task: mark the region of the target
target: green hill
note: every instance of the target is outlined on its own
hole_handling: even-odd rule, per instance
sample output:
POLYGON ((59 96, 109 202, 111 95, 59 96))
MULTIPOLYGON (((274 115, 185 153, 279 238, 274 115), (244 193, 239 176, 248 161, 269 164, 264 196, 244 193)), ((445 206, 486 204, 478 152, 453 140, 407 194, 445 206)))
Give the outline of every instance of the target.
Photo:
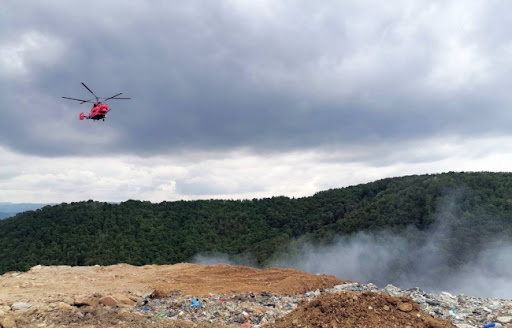
MULTIPOLYGON (((108 265, 122 262, 136 265, 151 264, 168 264, 189 261, 197 254, 219 253, 231 255, 242 255, 254 258, 257 264, 264 266, 275 253, 291 251, 288 247, 290 241, 298 239, 321 245, 327 245, 335 241, 338 236, 349 235, 359 231, 376 232, 385 229, 392 232, 402 232, 420 248, 435 224, 449 222, 453 228, 448 236, 440 239, 439 248, 446 253, 447 265, 439 270, 449 270, 463 266, 480 249, 490 243, 496 235, 512 237, 512 173, 455 173, 411 176, 383 179, 370 183, 320 192, 310 197, 299 198, 277 197, 248 200, 211 200, 164 202, 158 204, 132 200, 117 204, 102 203, 93 201, 60 204, 22 213, 0 221, 0 273, 15 270, 25 270, 35 265, 108 265)), ((397 264, 397 273, 408 266, 407 260, 397 264)))

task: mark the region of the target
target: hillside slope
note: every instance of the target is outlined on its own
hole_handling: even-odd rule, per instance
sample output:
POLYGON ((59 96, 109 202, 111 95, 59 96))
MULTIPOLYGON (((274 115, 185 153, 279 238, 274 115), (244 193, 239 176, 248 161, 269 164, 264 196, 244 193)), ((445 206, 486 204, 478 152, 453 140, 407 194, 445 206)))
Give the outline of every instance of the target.
MULTIPOLYGON (((296 239, 307 240, 317 244, 328 244, 341 235, 349 235, 359 231, 375 232, 384 229, 394 232, 407 232, 414 243, 422 245, 433 224, 450 222, 453 233, 440 240, 438 247, 447 255, 447 267, 438 270, 449 270, 462 265, 497 235, 512 237, 512 173, 451 173, 390 178, 366 184, 320 192, 310 197, 299 198, 277 197, 249 200, 215 200, 164 202, 157 204, 131 200, 118 204, 102 203, 91 201, 49 206, 0 221, 0 273, 15 270, 26 270, 35 265, 107 265, 121 263, 137 265, 188 262, 197 254, 227 254, 232 257, 241 256, 254 260, 254 265, 264 266, 274 254, 288 251, 289 242, 296 239)), ((397 266, 405 267, 409 264, 405 261, 397 266)))

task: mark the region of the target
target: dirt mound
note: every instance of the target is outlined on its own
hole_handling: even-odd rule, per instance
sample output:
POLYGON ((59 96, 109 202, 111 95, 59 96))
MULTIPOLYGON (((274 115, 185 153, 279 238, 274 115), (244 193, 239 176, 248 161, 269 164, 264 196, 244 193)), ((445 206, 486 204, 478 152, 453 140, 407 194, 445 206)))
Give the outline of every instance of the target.
POLYGON ((323 294, 311 301, 302 304, 285 317, 278 319, 275 323, 265 325, 264 328, 290 328, 295 327, 322 328, 326 327, 333 328, 343 327, 364 328, 402 327, 417 328, 444 328, 455 327, 452 323, 433 317, 421 311, 418 305, 414 303, 410 297, 394 297, 389 295, 370 292, 357 293, 351 292, 343 292, 339 293, 329 293, 323 294))

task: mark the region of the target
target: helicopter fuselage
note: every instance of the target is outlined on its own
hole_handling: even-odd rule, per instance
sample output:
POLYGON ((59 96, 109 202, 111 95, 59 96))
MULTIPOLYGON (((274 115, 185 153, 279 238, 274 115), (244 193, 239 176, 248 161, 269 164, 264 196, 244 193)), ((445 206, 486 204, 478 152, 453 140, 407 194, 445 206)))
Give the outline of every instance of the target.
POLYGON ((83 116, 84 118, 96 120, 100 120, 105 118, 107 113, 109 110, 107 105, 103 103, 99 102, 101 103, 96 103, 92 108, 88 116, 83 116))

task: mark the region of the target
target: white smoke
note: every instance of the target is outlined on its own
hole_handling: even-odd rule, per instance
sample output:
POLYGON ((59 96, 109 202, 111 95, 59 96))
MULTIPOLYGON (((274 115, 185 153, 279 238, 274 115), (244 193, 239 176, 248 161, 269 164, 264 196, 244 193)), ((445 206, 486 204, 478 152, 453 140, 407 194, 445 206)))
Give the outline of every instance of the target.
MULTIPOLYGON (((477 227, 468 228, 466 222, 462 222, 456 214, 459 197, 464 197, 465 193, 464 189, 458 189, 437 208, 437 220, 426 231, 421 231, 414 227, 408 227, 399 233, 386 230, 375 232, 361 232, 348 236, 339 237, 327 246, 316 246, 304 239, 294 240, 286 247, 287 251, 274 255, 267 266, 294 268, 307 272, 333 275, 343 280, 355 280, 364 283, 373 283, 382 288, 389 283, 404 289, 418 287, 428 292, 448 291, 453 294, 464 294, 477 297, 512 298, 512 238, 504 236, 495 236, 493 241, 482 241, 468 242, 478 235, 477 227), (467 229, 467 235, 461 233, 459 229, 467 229), (456 254, 456 249, 465 254, 456 254), (467 240, 460 240, 462 234, 467 240)), ((193 260, 197 263, 208 264, 225 263, 233 265, 243 265, 257 267, 257 262, 249 257, 218 255, 199 255, 193 260)))
POLYGON ((328 246, 316 247, 309 243, 304 243, 294 246, 293 254, 280 254, 271 262, 271 266, 294 268, 311 273, 331 274, 341 279, 354 280, 366 283, 372 282, 380 287, 390 284, 403 288, 418 287, 429 292, 447 291, 453 294, 464 294, 477 297, 512 298, 512 242, 504 240, 497 242, 492 246, 478 252, 478 256, 458 271, 448 272, 441 270, 447 262, 445 255, 438 245, 442 237, 450 233, 448 225, 440 224, 430 233, 422 246, 418 247, 415 240, 408 238, 415 232, 419 237, 421 232, 410 229, 402 234, 393 234, 389 232, 370 233, 358 233, 348 237, 341 237, 334 243, 328 246), (400 265, 407 262, 405 266, 400 265))
POLYGON ((496 241, 494 245, 482 251, 472 265, 453 276, 448 279, 446 288, 451 288, 454 292, 485 297, 512 299, 512 242, 500 240, 502 241, 496 241))
MULTIPOLYGON (((499 239, 490 246, 480 251, 477 256, 461 269, 453 272, 440 271, 447 261, 442 250, 438 246, 441 238, 450 232, 448 225, 440 224, 434 230, 429 232, 427 238, 419 248, 411 237, 420 232, 412 228, 401 234, 396 234, 386 231, 375 233, 359 233, 346 237, 341 237, 332 245, 319 247, 307 242, 294 241, 288 246, 289 252, 280 254, 273 258, 268 266, 298 269, 310 273, 330 274, 344 280, 355 280, 364 283, 373 283, 382 288, 389 283, 404 289, 418 287, 428 292, 447 291, 455 295, 462 294, 478 297, 503 298, 508 299, 512 298, 512 242, 508 239, 499 239), (409 263, 404 267, 400 266, 405 262, 409 263)), ((257 267, 256 261, 247 256, 231 256, 224 254, 195 255, 192 262, 200 264, 224 264, 257 267)))

